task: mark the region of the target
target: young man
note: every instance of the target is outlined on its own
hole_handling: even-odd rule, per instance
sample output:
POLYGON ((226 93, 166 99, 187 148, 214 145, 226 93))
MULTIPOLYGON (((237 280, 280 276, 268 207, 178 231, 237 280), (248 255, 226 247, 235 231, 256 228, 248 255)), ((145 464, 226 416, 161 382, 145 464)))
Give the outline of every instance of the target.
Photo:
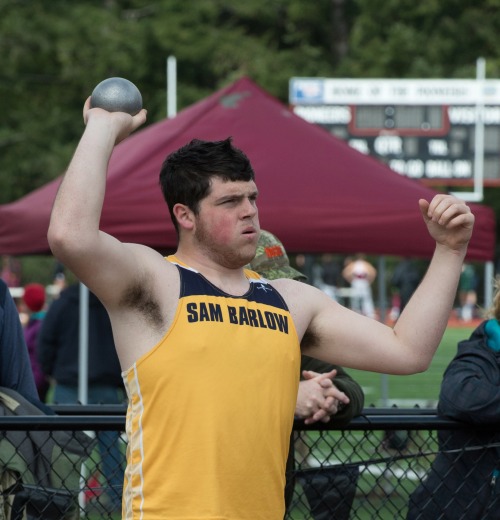
POLYGON ((431 202, 420 200, 420 211, 437 246, 424 280, 393 329, 344 308, 316 288, 287 278, 267 283, 243 267, 254 258, 259 232, 257 201, 258 191, 249 159, 228 140, 217 142, 194 141, 169 156, 161 170, 160 183, 179 236, 177 253, 166 260, 156 251, 138 244, 124 244, 98 229, 105 191, 107 165, 114 146, 146 121, 145 110, 134 116, 91 108, 88 99, 83 110, 86 128, 61 185, 54 204, 48 235, 53 254, 100 298, 109 314, 129 399, 127 423, 128 461, 124 486, 123 517, 127 519, 282 520, 284 511, 283 496, 285 466, 299 377, 301 341, 304 353, 334 364, 401 375, 426 370, 446 327, 474 220, 468 206, 450 195, 437 195, 431 202))

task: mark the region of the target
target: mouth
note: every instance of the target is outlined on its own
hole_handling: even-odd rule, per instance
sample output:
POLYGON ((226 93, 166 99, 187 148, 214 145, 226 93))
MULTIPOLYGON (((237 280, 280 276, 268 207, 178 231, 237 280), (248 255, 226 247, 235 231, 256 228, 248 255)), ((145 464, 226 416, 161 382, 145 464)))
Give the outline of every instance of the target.
POLYGON ((248 236, 256 236, 257 234, 257 230, 253 227, 248 227, 243 230, 242 234, 248 236))

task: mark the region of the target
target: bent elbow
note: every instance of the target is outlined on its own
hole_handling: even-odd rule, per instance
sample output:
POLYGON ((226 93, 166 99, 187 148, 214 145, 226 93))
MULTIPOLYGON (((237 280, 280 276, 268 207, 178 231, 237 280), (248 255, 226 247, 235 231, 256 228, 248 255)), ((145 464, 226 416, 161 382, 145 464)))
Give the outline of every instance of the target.
POLYGON ((79 250, 82 246, 82 241, 78 239, 78 234, 74 230, 72 231, 68 228, 51 224, 47 233, 47 238, 50 249, 54 256, 64 263, 65 259, 78 253, 79 250))
POLYGON ((47 234, 47 238, 49 246, 54 256, 57 257, 65 250, 68 239, 67 238, 67 234, 60 228, 51 224, 50 225, 47 234))
POLYGON ((432 359, 433 358, 427 359, 418 358, 414 360, 414 361, 409 367, 408 366, 409 370, 406 375, 413 375, 422 373, 428 370, 430 366, 432 359))

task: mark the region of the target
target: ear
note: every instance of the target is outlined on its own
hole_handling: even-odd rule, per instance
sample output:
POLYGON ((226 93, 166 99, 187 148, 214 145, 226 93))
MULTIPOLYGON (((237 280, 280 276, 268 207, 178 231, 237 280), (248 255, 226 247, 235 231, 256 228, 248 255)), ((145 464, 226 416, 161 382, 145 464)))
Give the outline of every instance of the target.
POLYGON ((179 203, 174 205, 173 209, 173 213, 175 217, 180 228, 187 230, 190 230, 194 228, 195 220, 195 216, 191 209, 187 206, 179 203))

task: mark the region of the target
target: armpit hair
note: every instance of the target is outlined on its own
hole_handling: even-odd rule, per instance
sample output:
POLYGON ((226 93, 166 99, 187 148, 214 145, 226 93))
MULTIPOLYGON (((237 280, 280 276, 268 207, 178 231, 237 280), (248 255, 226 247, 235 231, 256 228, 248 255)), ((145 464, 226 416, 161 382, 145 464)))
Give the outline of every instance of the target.
POLYGON ((318 346, 318 339, 316 335, 311 331, 308 328, 304 334, 300 346, 301 344, 301 350, 303 351, 304 349, 313 348, 317 346, 318 346))
POLYGON ((161 327, 164 320, 160 308, 159 303, 152 297, 152 293, 149 289, 147 283, 138 283, 131 284, 124 293, 120 304, 128 308, 134 309, 141 313, 150 324, 155 327, 161 327))

